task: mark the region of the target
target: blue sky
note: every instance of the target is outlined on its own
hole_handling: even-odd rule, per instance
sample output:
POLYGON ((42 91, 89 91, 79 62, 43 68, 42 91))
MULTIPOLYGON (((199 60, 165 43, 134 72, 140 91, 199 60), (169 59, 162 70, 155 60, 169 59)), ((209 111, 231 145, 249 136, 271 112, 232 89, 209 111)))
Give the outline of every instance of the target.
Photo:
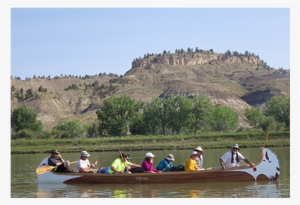
POLYGON ((21 77, 22 81, 27 77, 40 76, 51 77, 63 75, 92 75, 105 72, 123 75, 130 69, 133 59, 141 57, 148 53, 161 53, 165 50, 172 53, 177 49, 197 48, 207 50, 212 49, 216 52, 223 53, 228 50, 242 52, 248 51, 260 56, 268 65, 277 69, 281 67, 285 69, 290 69, 290 8, 285 8, 11 8, 11 75, 21 77))

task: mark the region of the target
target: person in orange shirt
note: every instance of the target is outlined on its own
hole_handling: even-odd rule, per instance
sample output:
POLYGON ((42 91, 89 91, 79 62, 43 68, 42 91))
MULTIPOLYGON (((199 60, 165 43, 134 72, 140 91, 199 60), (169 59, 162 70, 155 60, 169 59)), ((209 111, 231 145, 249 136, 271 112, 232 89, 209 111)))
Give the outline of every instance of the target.
POLYGON ((198 171, 200 170, 197 165, 196 162, 196 158, 198 157, 198 153, 195 151, 193 151, 191 155, 187 161, 185 163, 185 171, 198 171))

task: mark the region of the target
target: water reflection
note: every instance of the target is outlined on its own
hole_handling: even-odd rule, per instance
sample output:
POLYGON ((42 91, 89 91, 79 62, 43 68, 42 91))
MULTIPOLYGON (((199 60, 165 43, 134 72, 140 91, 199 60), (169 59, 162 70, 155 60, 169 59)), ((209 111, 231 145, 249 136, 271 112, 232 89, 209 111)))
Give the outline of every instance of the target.
POLYGON ((181 184, 140 184, 134 184, 130 185, 120 184, 94 185, 76 185, 54 184, 39 184, 36 196, 39 198, 61 198, 65 197, 70 198, 281 198, 280 186, 279 186, 278 182, 231 182, 227 183, 203 183, 181 184))

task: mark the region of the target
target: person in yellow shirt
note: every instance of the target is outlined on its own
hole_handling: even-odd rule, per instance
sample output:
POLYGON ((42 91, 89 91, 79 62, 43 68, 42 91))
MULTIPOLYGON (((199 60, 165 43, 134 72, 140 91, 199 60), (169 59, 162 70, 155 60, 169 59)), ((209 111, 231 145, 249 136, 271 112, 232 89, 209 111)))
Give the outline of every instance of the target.
POLYGON ((198 157, 198 153, 195 151, 193 151, 191 155, 185 163, 185 171, 198 171, 200 170, 197 165, 196 162, 196 158, 198 157))

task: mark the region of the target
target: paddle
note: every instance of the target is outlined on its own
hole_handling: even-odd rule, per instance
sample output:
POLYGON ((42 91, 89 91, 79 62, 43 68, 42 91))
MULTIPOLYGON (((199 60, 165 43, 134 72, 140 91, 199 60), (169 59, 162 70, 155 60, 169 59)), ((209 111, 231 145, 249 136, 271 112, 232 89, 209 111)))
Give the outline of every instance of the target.
MULTIPOLYGON (((39 167, 36 169, 36 173, 39 174, 43 174, 51 171, 56 167, 58 166, 48 166, 50 165, 46 166, 39 167)), ((73 164, 77 162, 78 161, 74 161, 74 162, 69 163, 72 164, 73 164)))
POLYGON ((119 148, 119 152, 124 164, 127 171, 128 173, 129 171, 125 163, 125 161, 121 152, 119 148))

